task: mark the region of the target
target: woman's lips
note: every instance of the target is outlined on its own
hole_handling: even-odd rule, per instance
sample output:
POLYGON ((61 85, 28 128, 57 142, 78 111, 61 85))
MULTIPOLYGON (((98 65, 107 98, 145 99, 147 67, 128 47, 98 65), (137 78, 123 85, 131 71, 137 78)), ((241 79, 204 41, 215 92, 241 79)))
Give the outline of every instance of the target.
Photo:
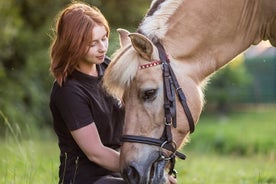
POLYGON ((95 57, 99 59, 99 60, 103 60, 104 59, 104 55, 100 56, 95 57))

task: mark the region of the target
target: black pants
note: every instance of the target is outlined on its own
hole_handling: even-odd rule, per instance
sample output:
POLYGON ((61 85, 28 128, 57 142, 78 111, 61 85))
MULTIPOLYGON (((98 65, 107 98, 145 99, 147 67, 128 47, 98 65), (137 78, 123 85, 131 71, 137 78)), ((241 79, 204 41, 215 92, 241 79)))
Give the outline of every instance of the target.
POLYGON ((127 184, 122 178, 117 176, 108 175, 106 176, 105 176, 96 181, 94 184, 127 184))

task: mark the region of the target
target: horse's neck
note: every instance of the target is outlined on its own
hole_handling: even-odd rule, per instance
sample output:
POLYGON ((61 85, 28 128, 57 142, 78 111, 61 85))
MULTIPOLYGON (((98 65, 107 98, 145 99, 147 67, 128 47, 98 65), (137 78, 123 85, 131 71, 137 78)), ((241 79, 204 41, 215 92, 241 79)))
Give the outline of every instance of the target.
POLYGON ((140 28, 144 30, 149 37, 153 40, 157 38, 161 39, 169 55, 178 60, 194 66, 191 73, 199 82, 226 64, 232 59, 251 45, 259 43, 264 37, 266 30, 264 26, 266 22, 260 11, 260 0, 231 0, 233 1, 223 0, 218 1, 210 0, 204 0, 190 1, 186 0, 172 1, 166 1, 170 7, 165 13, 165 4, 158 9, 152 16, 145 19, 140 28), (168 16, 171 12, 174 16, 168 16), (171 5, 169 2, 175 2, 171 5), (162 18, 163 14, 167 15, 162 18))
POLYGON ((226 64, 239 54, 248 48, 252 44, 257 44, 263 39, 263 35, 262 31, 265 32, 265 27, 262 26, 263 22, 263 18, 260 14, 258 7, 261 7, 258 0, 241 0, 223 1, 203 0, 196 2, 188 1, 182 5, 172 18, 169 21, 169 26, 168 31, 163 40, 168 52, 177 59, 195 66, 191 72, 191 73, 199 82, 226 64))

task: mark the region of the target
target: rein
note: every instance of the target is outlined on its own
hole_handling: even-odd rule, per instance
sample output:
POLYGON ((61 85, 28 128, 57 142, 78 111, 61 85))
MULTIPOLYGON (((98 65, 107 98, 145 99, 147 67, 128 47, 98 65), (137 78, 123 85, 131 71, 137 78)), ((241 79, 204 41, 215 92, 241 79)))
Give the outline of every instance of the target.
POLYGON ((175 158, 176 156, 181 159, 185 160, 187 156, 177 151, 177 147, 172 135, 171 126, 175 128, 177 127, 176 114, 176 104, 175 93, 177 94, 179 101, 180 101, 185 113, 188 120, 190 130, 190 134, 194 132, 195 127, 193 118, 187 103, 185 95, 182 89, 179 85, 175 75, 171 67, 169 58, 168 58, 164 48, 162 44, 158 41, 155 45, 158 49, 160 61, 155 61, 145 65, 141 65, 138 69, 143 69, 162 64, 163 79, 164 87, 164 109, 165 115, 164 130, 162 136, 158 139, 149 137, 132 135, 123 135, 121 139, 122 142, 126 142, 139 143, 157 146, 159 146, 160 156, 161 160, 169 161, 171 162, 169 171, 169 175, 173 174, 176 178, 177 171, 174 169, 175 163, 175 158), (168 155, 164 153, 164 149, 172 152, 172 154, 168 155))

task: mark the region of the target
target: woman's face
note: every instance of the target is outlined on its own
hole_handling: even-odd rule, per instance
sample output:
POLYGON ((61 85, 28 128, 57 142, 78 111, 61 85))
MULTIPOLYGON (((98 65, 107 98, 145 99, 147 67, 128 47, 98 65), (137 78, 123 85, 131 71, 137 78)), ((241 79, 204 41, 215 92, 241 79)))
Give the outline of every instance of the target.
POLYGON ((82 62, 87 62, 91 64, 99 64, 103 62, 104 61, 105 55, 108 49, 108 41, 107 32, 104 26, 102 25, 97 25, 93 28, 92 33, 93 40, 89 46, 89 48, 88 52, 82 60, 82 62))

